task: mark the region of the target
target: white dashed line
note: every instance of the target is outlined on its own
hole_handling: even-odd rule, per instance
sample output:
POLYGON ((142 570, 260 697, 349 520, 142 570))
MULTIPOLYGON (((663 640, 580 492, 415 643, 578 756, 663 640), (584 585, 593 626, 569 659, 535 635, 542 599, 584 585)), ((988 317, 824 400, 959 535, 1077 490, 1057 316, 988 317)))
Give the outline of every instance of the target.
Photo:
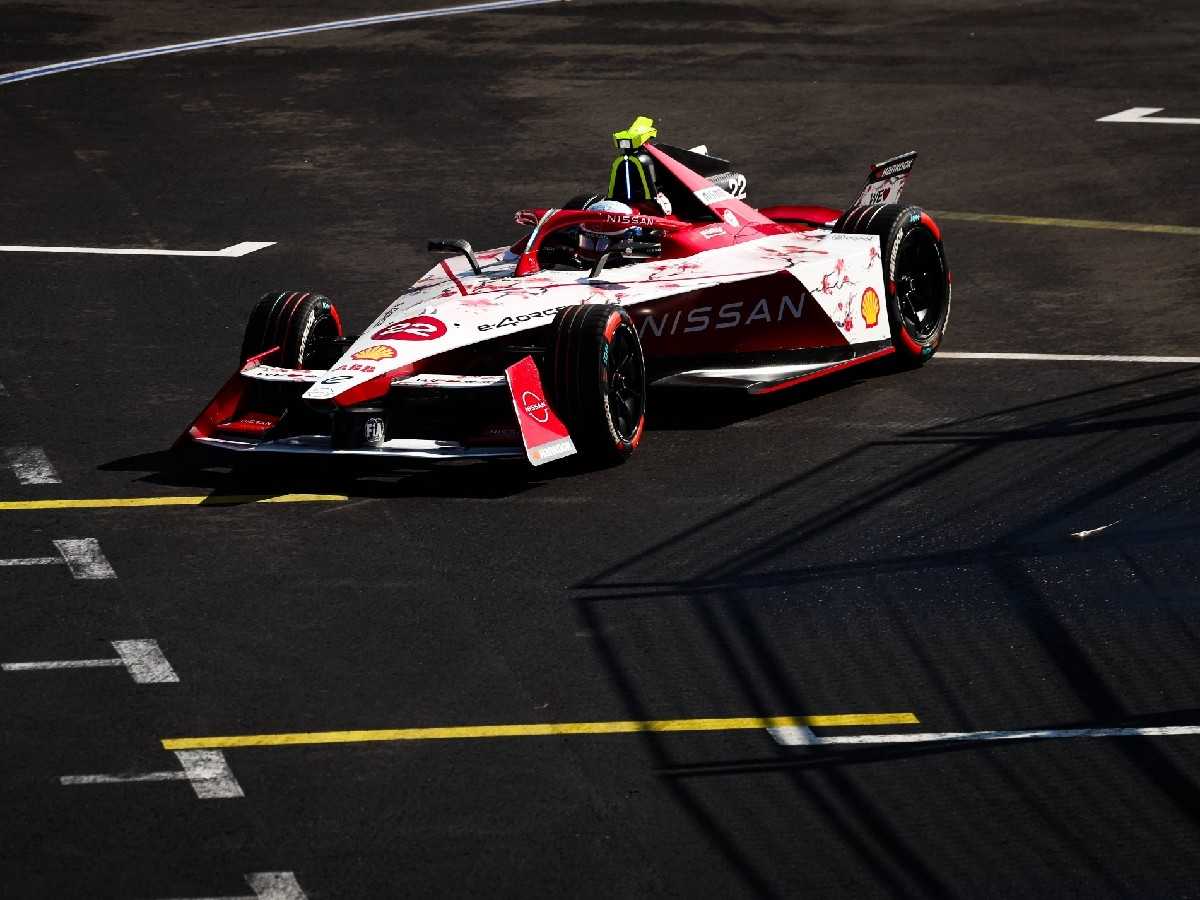
POLYGON ((195 900, 306 900, 306 895, 300 886, 293 872, 261 872, 245 874, 244 879, 254 892, 253 896, 220 897, 208 898, 195 898, 195 900))
POLYGON ((24 485, 55 484, 61 483, 44 450, 38 447, 23 446, 6 448, 4 454, 7 465, 14 473, 19 483, 24 485))
POLYGON ((172 250, 153 248, 119 248, 25 245, 0 245, 0 252, 46 253, 55 254, 83 254, 186 257, 216 257, 233 258, 242 257, 262 249, 275 245, 275 242, 242 242, 216 251, 196 250, 172 250))
POLYGON ((117 576, 102 552, 96 539, 92 538, 81 539, 61 539, 53 541, 60 555, 43 557, 0 559, 0 566, 20 566, 67 565, 73 578, 89 580, 106 579, 115 579, 117 576))
POLYGON ((246 33, 92 57, 31 68, 0 75, 0 85, 81 69, 230 45, 293 37, 325 31, 365 27, 438 17, 502 10, 564 2, 566 0, 494 0, 486 2, 325 22, 311 25, 246 33))
POLYGON ((174 752, 183 769, 157 772, 122 774, 93 774, 60 776, 60 784, 64 786, 74 786, 176 781, 189 781, 198 799, 226 799, 243 797, 244 793, 220 750, 183 750, 174 752))
POLYGON ((1200 735, 1200 725, 1179 726, 1076 729, 1054 729, 1015 731, 989 731, 823 736, 810 736, 807 740, 801 735, 792 734, 793 729, 768 729, 777 742, 786 746, 821 746, 924 743, 1008 741, 1083 738, 1128 737, 1160 737, 1200 735))
POLYGON ((1134 107, 1095 120, 1104 123, 1135 124, 1186 125, 1200 125, 1200 118, 1158 117, 1153 114, 1162 112, 1164 108, 1134 107))
POLYGON ((936 354, 936 359, 987 360, 1038 361, 1135 363, 1154 364, 1200 364, 1200 356, 1144 356, 1122 355, 1064 354, 996 352, 992 353, 942 351, 936 354))
POLYGON ((109 667, 125 667, 135 683, 145 684, 158 683, 178 683, 179 679, 162 652, 156 641, 148 639, 115 641, 111 642, 118 655, 114 658, 71 660, 61 660, 0 663, 0 670, 12 672, 109 667))

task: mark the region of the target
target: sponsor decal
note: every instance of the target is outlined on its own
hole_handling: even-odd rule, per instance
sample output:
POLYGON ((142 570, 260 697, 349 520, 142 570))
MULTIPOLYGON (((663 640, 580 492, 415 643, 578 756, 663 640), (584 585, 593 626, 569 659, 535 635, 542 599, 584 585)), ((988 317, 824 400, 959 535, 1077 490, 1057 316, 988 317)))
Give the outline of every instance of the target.
POLYGON ((724 304, 718 307, 702 306, 691 309, 685 316, 682 310, 666 313, 660 317, 649 315, 643 320, 639 329, 639 337, 644 339, 648 334, 653 337, 668 335, 696 333, 749 326, 759 322, 769 324, 802 317, 805 299, 802 294, 796 302, 788 295, 783 295, 777 302, 764 298, 751 305, 749 301, 740 301, 724 304))
POLYGON ((330 385, 352 380, 354 376, 350 375, 338 375, 326 378, 318 383, 322 385, 330 385))
POLYGON ((740 222, 734 213, 730 210, 726 209, 723 214, 723 219, 728 226, 735 229, 740 227, 740 222))
POLYGON ((366 373, 373 373, 375 370, 375 366, 365 364, 356 363, 352 364, 343 364, 334 367, 331 371, 356 371, 366 373))
POLYGON ((517 315, 505 316, 497 322, 478 325, 478 330, 482 332, 509 327, 514 327, 519 324, 542 318, 553 318, 558 310, 574 304, 566 304, 558 306, 517 315))
POLYGON ((394 340, 417 341, 433 340, 445 336, 448 327, 439 319, 432 316, 417 316, 386 325, 371 336, 371 340, 394 340))
POLYGON ((720 225, 712 225, 703 229, 698 233, 703 237, 709 239, 721 236, 726 233, 724 228, 720 225))
POLYGON ((385 437, 385 424, 383 418, 373 417, 369 417, 363 424, 363 442, 369 446, 377 447, 383 444, 385 437))
POLYGON ((908 172, 913 166, 915 162, 915 158, 911 158, 888 166, 876 174, 876 178, 887 178, 908 172))
POLYGON ((860 306, 862 316, 867 328, 875 327, 878 323, 880 307, 880 300, 878 294, 874 288, 868 287, 862 294, 860 306))
POLYGON ((659 206, 665 216, 671 216, 673 209, 673 207, 669 199, 665 194, 660 191, 656 195, 655 199, 659 206))
POLYGON ((706 205, 711 205, 712 203, 734 199, 725 189, 715 185, 713 185, 694 192, 698 200, 706 205))
POLYGON ((521 403, 526 414, 541 425, 547 423, 549 419, 549 407, 541 397, 533 391, 526 390, 521 393, 521 403))
POLYGON ((352 359, 378 361, 383 359, 394 358, 397 356, 397 352, 394 348, 384 345, 376 345, 360 350, 353 354, 352 359))

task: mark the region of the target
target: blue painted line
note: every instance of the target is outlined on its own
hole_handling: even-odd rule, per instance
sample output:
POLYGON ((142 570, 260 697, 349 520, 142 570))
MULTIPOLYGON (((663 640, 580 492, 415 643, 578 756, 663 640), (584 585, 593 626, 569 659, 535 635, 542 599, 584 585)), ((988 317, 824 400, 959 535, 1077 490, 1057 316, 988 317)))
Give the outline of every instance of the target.
POLYGON ((305 35, 324 31, 357 28, 438 17, 502 10, 566 2, 570 0, 492 0, 487 2, 350 19, 207 39, 111 54, 47 65, 0 75, 0 85, 13 83, 85 68, 230 45, 305 35))

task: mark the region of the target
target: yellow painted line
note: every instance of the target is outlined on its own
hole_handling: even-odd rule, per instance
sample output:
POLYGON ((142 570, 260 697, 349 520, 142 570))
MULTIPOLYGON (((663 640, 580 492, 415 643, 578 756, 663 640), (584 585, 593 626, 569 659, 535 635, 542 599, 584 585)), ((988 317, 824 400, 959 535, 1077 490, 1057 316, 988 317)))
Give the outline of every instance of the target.
POLYGON ((1200 236, 1200 227, 1175 225, 1137 223, 1101 220, 1074 219, 963 212, 937 211, 931 214, 938 220, 1008 224, 1133 232, 1190 236, 1200 236))
POLYGON ((482 725, 368 730, 332 731, 163 739, 161 743, 165 750, 214 749, 392 741, 438 740, 541 736, 750 730, 799 726, 824 727, 867 726, 919 724, 919 720, 912 712, 770 717, 704 718, 664 720, 482 725))
POLYGON ((0 511, 7 510, 82 509, 181 506, 219 506, 258 503, 290 503, 347 501, 349 497, 345 495, 323 494, 298 494, 264 495, 254 495, 166 496, 123 498, 94 498, 0 501, 0 511))

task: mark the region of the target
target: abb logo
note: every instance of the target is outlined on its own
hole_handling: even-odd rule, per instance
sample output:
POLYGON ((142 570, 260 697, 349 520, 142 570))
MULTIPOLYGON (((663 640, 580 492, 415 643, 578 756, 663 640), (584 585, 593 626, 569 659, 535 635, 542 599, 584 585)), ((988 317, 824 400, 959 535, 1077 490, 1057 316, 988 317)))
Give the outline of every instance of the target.
POLYGON ((441 320, 431 316, 417 316, 384 326, 372 335, 371 340, 397 340, 416 341, 433 340, 444 336, 447 332, 447 327, 441 320))
POLYGON ((521 401, 524 410, 527 415, 540 424, 546 424, 549 419, 549 407, 543 399, 532 391, 527 390, 522 392, 521 401))

